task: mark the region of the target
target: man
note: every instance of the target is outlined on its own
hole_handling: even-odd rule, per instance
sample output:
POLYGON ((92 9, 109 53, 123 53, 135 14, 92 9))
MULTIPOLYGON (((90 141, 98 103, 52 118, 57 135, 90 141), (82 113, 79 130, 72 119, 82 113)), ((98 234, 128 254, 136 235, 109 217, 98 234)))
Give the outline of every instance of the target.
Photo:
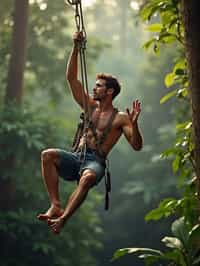
POLYGON ((139 115, 141 111, 140 102, 137 100, 133 102, 132 110, 127 109, 127 112, 117 112, 113 105, 112 101, 120 93, 120 85, 117 79, 110 75, 102 74, 98 74, 93 92, 93 97, 86 95, 82 85, 78 78, 78 45, 82 38, 82 33, 78 32, 73 35, 74 45, 67 66, 66 77, 69 83, 73 97, 78 104, 85 109, 84 101, 86 101, 92 111, 91 117, 93 128, 89 128, 85 139, 82 135, 78 141, 78 148, 76 152, 68 152, 58 149, 48 149, 42 152, 42 172, 51 203, 50 207, 45 214, 38 214, 38 219, 47 221, 54 233, 59 233, 65 223, 83 202, 85 199, 89 190, 101 180, 105 173, 105 160, 108 154, 123 133, 133 149, 138 150, 142 148, 143 142, 141 134, 137 123, 139 115), (58 185, 59 175, 67 180, 78 180, 78 186, 72 194, 64 210, 61 207, 59 196, 58 185), (84 161, 80 161, 80 152, 86 140, 87 148, 84 161), (105 135, 105 128, 109 129, 105 135), (99 138, 102 141, 98 142, 99 138))

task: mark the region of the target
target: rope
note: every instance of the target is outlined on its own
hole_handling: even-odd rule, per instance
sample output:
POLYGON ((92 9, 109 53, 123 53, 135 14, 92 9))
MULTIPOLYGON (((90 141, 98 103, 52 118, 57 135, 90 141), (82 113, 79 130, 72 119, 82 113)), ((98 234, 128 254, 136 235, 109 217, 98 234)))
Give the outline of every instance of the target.
POLYGON ((84 146, 83 153, 85 153, 86 148, 86 144, 87 134, 90 122, 91 112, 89 104, 89 93, 88 84, 87 73, 86 56, 86 52, 85 54, 86 48, 87 36, 84 24, 83 12, 82 8, 82 4, 81 0, 67 0, 67 1, 70 5, 75 6, 75 19, 76 27, 78 32, 82 32, 83 37, 81 41, 78 44, 80 63, 81 75, 81 79, 83 87, 82 95, 83 107, 85 111, 84 120, 83 136, 84 140, 84 146))

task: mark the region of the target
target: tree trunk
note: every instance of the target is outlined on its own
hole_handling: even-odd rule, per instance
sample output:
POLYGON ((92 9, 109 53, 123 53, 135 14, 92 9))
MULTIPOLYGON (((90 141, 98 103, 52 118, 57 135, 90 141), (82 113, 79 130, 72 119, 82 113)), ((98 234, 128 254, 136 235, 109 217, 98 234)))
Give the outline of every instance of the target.
POLYGON ((187 58, 189 70, 190 88, 191 99, 192 115, 193 125, 194 139, 195 149, 194 154, 195 158, 196 172, 198 187, 198 197, 200 201, 200 36, 199 31, 200 27, 199 0, 182 0, 183 12, 183 16, 185 32, 185 38, 187 58))
MULTIPOLYGON (((14 101, 20 106, 22 100, 23 92, 23 80, 25 64, 26 46, 26 38, 28 22, 28 0, 15 0, 14 13, 14 21, 12 41, 12 48, 8 76, 8 80, 7 89, 5 97, 5 104, 14 101)), ((16 155, 14 150, 12 151, 14 152, 7 157, 0 160, 0 168, 1 172, 0 177, 0 210, 14 209, 16 200, 15 199, 15 181, 7 173, 9 169, 14 169, 15 165, 16 155)), ((13 147, 6 146, 10 144, 6 142, 4 147, 0 147, 2 149, 13 149, 13 147)))
POLYGON ((8 80, 5 101, 7 103, 11 101, 16 101, 20 105, 22 100, 23 90, 23 80, 25 64, 26 50, 26 40, 28 21, 28 7, 29 3, 28 0, 15 0, 14 15, 13 37, 12 38, 12 48, 8 76, 8 80))

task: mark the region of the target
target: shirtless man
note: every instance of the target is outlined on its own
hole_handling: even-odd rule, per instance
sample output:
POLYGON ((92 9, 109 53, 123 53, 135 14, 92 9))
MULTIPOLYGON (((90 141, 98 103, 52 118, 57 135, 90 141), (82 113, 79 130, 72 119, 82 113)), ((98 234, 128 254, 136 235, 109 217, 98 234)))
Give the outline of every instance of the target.
MULTIPOLYGON (((105 163, 98 159, 99 153, 95 137, 93 131, 89 129, 87 136, 87 149, 84 163, 80 163, 80 152, 68 152, 58 149, 48 149, 43 151, 41 156, 42 164, 42 172, 48 193, 51 205, 45 214, 38 214, 38 219, 47 221, 53 232, 58 234, 65 223, 84 201, 89 190, 101 180, 105 172, 105 163), (59 196, 58 185, 59 175, 66 180, 78 180, 78 186, 70 197, 64 211, 61 207, 59 196)), ((113 100, 120 92, 120 85, 117 79, 111 75, 101 74, 97 74, 96 83, 93 90, 93 97, 85 97, 92 110, 92 121, 96 128, 96 133, 97 137, 101 137, 102 133, 107 126, 110 118, 114 111, 113 100)), ((141 111, 140 102, 137 100, 133 102, 132 110, 127 109, 126 112, 117 112, 112 123, 110 130, 106 138, 100 147, 101 153, 105 159, 112 148, 117 142, 123 133, 134 150, 141 150, 143 143, 142 137, 138 125, 138 118, 141 111)), ((73 37, 74 43, 67 67, 66 78, 69 83, 73 97, 80 106, 84 109, 83 96, 83 88, 81 83, 78 79, 78 43, 82 37, 81 33, 76 32, 73 37)), ((82 136, 77 147, 82 148, 84 140, 82 136)))

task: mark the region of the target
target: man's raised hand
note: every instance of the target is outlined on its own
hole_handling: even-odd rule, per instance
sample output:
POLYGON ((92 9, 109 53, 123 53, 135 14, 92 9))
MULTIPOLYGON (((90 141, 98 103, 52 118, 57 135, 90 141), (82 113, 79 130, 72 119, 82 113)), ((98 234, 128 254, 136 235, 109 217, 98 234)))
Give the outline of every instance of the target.
POLYGON ((128 108, 126 110, 129 117, 132 123, 135 123, 137 120, 140 114, 141 110, 141 102, 140 104, 139 100, 135 100, 134 102, 133 100, 132 108, 131 112, 128 108))

